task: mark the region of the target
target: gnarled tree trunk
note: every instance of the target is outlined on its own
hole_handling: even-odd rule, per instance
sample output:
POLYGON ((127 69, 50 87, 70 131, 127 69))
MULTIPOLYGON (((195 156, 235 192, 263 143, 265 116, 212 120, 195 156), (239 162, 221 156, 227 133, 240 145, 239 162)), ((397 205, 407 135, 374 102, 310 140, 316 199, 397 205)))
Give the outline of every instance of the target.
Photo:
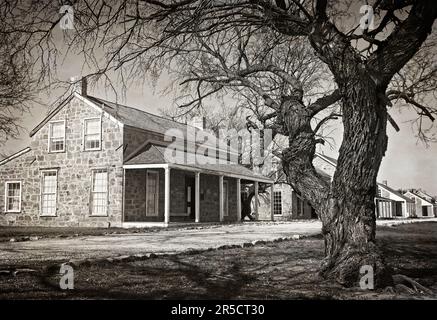
POLYGON ((320 213, 323 225, 326 255, 322 270, 322 274, 327 277, 336 279, 339 283, 349 286, 357 283, 361 275, 360 268, 366 265, 373 266, 375 287, 390 283, 391 279, 380 253, 376 246, 375 241, 376 222, 374 200, 377 189, 376 181, 379 168, 387 147, 386 125, 387 121, 386 107, 383 101, 379 101, 378 89, 372 80, 363 75, 357 76, 356 82, 340 84, 340 91, 342 95, 344 132, 343 141, 340 149, 337 169, 333 178, 326 206, 321 208, 320 213))
POLYGON ((281 117, 282 125, 288 128, 289 146, 283 153, 283 164, 289 183, 305 197, 315 209, 322 221, 325 244, 325 258, 323 262, 321 273, 324 277, 333 279, 346 286, 358 285, 361 276, 360 271, 362 266, 369 265, 373 267, 374 273, 375 287, 390 284, 391 278, 375 243, 375 208, 374 199, 377 187, 376 180, 381 161, 387 148, 386 126, 387 116, 385 104, 378 99, 380 89, 364 71, 352 79, 344 80, 339 87, 343 112, 344 134, 339 156, 337 169, 331 183, 320 177, 313 166, 312 161, 315 153, 316 139, 310 125, 311 111, 297 99, 289 99, 281 104, 281 117))

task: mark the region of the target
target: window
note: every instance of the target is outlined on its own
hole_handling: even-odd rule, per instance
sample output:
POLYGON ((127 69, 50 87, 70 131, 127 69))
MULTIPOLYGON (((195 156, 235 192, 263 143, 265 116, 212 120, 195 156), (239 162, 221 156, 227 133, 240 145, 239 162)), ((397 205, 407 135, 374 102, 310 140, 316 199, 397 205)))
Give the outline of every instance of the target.
POLYGON ((63 121, 50 122, 49 125, 49 152, 64 152, 65 150, 65 121, 61 120, 63 121))
POLYGON ((228 216, 229 212, 228 211, 228 181, 223 181, 223 214, 224 216, 228 216))
POLYGON ((274 191, 273 196, 273 211, 274 215, 282 215, 282 192, 280 191, 274 191))
POLYGON ((102 216, 107 216, 108 192, 108 172, 104 169, 102 170, 93 170, 92 177, 91 202, 91 215, 102 216))
POLYGON ((43 171, 42 174, 41 185, 42 183, 41 190, 41 215, 46 216, 56 216, 57 198, 57 170, 51 170, 49 171, 43 171))
POLYGON ((100 150, 101 146, 101 122, 100 118, 96 118, 92 119, 85 119, 84 122, 84 150, 100 150))
POLYGON ((146 174, 146 216, 158 216, 158 210, 159 190, 159 173, 156 171, 152 171, 148 170, 146 174))
POLYGON ((19 181, 12 181, 10 182, 6 182, 5 185, 5 212, 21 212, 21 182, 19 181))

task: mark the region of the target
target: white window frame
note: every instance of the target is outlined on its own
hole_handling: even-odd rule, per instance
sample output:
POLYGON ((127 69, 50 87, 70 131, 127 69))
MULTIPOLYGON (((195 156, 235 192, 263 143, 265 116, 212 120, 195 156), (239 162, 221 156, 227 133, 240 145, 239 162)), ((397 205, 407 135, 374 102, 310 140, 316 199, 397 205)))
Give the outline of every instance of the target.
POLYGON ((65 152, 66 146, 66 121, 64 120, 58 120, 54 121, 50 121, 48 130, 49 130, 48 135, 48 152, 51 153, 60 153, 65 152), (51 150, 51 145, 52 125, 56 123, 63 123, 64 128, 63 145, 63 149, 61 150, 51 150))
POLYGON ((273 209, 275 209, 275 198, 275 193, 279 193, 280 194, 280 198, 281 212, 280 214, 275 213, 275 210, 274 211, 274 215, 278 216, 282 216, 283 214, 283 203, 282 190, 274 190, 273 193, 273 209))
POLYGON ((224 200, 223 207, 223 216, 229 216, 229 196, 228 198, 229 190, 229 181, 225 180, 223 182, 223 193, 224 191, 223 198, 223 202, 224 200), (226 188, 225 187, 226 184, 226 188), (225 191, 226 190, 226 193, 225 191))
POLYGON ((145 189, 146 195, 146 206, 145 208, 147 217, 157 217, 159 214, 159 200, 160 194, 159 185, 160 187, 159 180, 159 171, 153 170, 147 170, 146 173, 146 191, 145 189), (155 204, 156 212, 152 213, 148 213, 148 198, 149 196, 148 187, 149 173, 156 175, 156 184, 157 196, 155 200, 155 204))
POLYGON ((109 199, 109 170, 106 168, 94 168, 96 169, 92 169, 91 180, 90 195, 89 208, 90 216, 95 217, 107 217, 108 215, 109 199), (105 213, 93 213, 93 209, 94 207, 93 203, 94 199, 94 193, 103 193, 101 192, 94 192, 94 176, 96 172, 105 172, 106 174, 106 200, 105 213))
POLYGON ((102 150, 102 118, 100 117, 94 117, 90 118, 87 118, 83 119, 83 122, 82 127, 83 127, 82 141, 83 151, 98 151, 102 150), (99 122, 99 147, 97 148, 87 148, 86 145, 86 138, 87 134, 86 131, 87 127, 86 125, 87 121, 91 121, 89 120, 98 120, 99 122))
POLYGON ((5 211, 7 213, 20 213, 21 211, 22 193, 22 182, 20 181, 6 181, 5 184, 5 201, 4 199, 5 211), (11 184, 16 184, 18 183, 20 187, 19 200, 19 209, 17 210, 8 210, 8 198, 10 198, 8 195, 9 188, 8 185, 11 184))
POLYGON ((40 173, 41 177, 40 178, 40 208, 39 213, 40 211, 40 216, 45 217, 50 217, 57 216, 58 204, 58 170, 56 169, 48 169, 46 170, 41 170, 40 173), (44 182, 44 175, 47 173, 52 173, 52 172, 56 173, 56 177, 55 196, 55 212, 52 214, 48 214, 43 212, 43 208, 44 182))

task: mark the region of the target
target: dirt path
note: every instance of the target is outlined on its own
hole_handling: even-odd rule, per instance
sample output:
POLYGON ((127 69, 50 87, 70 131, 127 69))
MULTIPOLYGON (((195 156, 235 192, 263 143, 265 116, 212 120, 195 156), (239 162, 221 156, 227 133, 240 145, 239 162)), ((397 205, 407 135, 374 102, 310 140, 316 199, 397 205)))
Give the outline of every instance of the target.
POLYGON ((304 222, 229 225, 195 230, 191 229, 187 230, 182 229, 164 230, 151 233, 137 234, 124 234, 101 236, 83 236, 65 239, 43 239, 35 241, 17 242, 0 242, 0 266, 31 264, 35 261, 67 261, 71 259, 93 259, 127 255, 151 253, 177 253, 192 249, 203 249, 214 248, 226 245, 233 245, 260 240, 271 241, 279 238, 290 237, 294 235, 314 235, 320 233, 321 225, 318 221, 308 221, 304 222))

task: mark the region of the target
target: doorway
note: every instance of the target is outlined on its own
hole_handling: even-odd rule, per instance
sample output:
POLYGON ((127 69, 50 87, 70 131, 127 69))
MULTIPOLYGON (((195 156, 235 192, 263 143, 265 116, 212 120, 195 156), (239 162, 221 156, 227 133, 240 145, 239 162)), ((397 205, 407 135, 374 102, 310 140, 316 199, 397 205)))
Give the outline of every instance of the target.
POLYGON ((190 219, 195 219, 195 178, 190 176, 186 176, 185 179, 185 185, 186 205, 186 212, 190 219))
POLYGON ((426 206, 422 206, 422 216, 428 216, 428 207, 426 206))

